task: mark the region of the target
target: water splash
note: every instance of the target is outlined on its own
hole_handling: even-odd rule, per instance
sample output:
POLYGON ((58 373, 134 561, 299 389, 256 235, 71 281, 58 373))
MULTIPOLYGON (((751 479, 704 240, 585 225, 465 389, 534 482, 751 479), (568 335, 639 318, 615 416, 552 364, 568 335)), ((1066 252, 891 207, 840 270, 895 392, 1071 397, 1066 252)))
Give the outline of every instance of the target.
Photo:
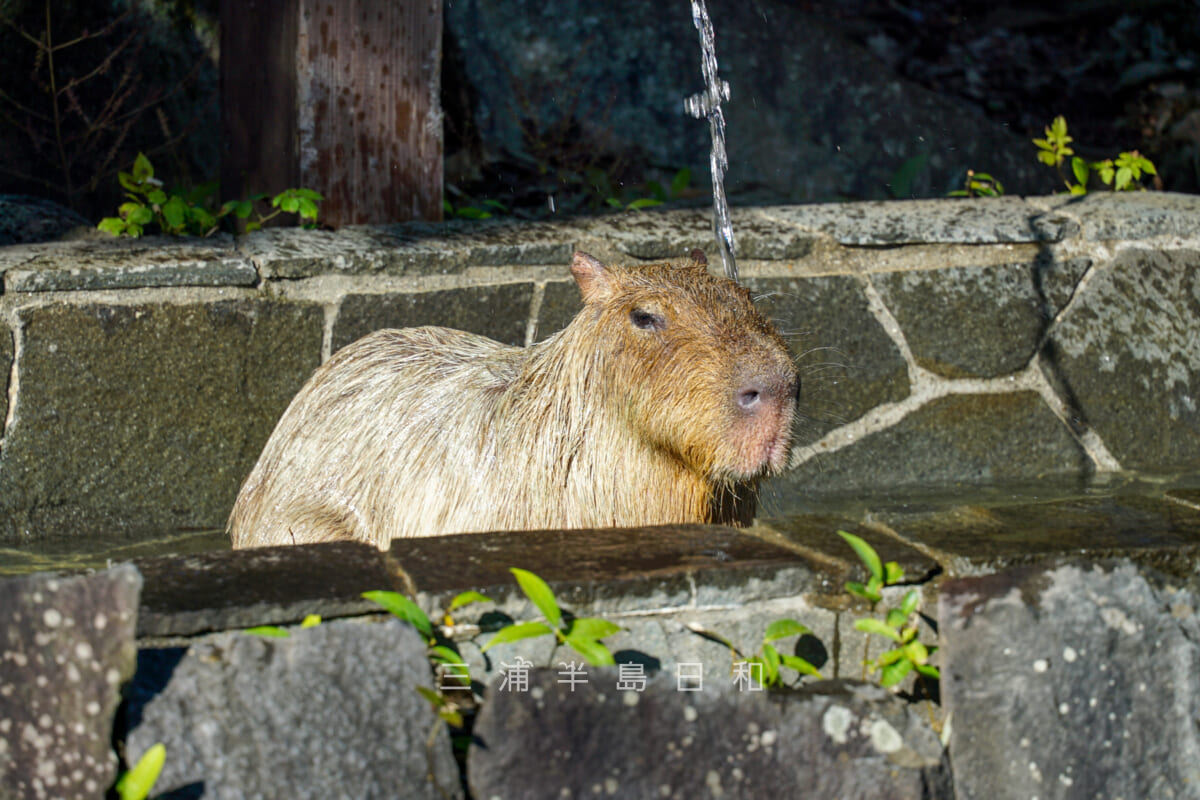
POLYGON ((729 83, 719 78, 713 27, 703 0, 691 0, 693 21, 698 31, 702 54, 702 71, 706 85, 705 91, 684 99, 685 111, 698 119, 705 118, 709 119, 712 144, 710 163, 714 202, 714 216, 713 227, 726 277, 737 282, 736 249, 731 219, 723 182, 728 165, 725 143, 725 121, 720 101, 730 99, 729 83))

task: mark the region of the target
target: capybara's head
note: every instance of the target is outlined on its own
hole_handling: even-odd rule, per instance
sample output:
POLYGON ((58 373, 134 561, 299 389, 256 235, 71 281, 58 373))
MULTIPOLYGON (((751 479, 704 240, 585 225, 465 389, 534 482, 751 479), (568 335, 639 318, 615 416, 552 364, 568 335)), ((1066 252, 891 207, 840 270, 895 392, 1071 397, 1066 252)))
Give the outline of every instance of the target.
POLYGON ((788 462, 799 383, 797 372, 782 336, 753 306, 748 290, 734 282, 708 274, 702 252, 695 250, 691 259, 675 263, 659 263, 626 268, 606 266, 585 253, 575 252, 571 268, 586 305, 574 324, 583 327, 582 336, 593 338, 595 365, 606 373, 594 390, 603 392, 607 406, 624 414, 632 430, 652 446, 673 455, 693 471, 719 483, 750 480, 782 470, 788 462))

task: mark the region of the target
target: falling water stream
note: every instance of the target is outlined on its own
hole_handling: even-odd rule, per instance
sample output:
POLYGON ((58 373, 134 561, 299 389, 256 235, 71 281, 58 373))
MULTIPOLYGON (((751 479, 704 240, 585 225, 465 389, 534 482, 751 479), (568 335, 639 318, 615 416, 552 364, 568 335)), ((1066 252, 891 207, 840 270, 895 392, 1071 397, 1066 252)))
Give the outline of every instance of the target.
POLYGON ((684 99, 684 107, 687 113, 699 119, 708 117, 712 142, 710 164, 714 202, 714 234, 720 251, 725 274, 731 280, 737 281, 736 250, 731 219, 723 182, 728 165, 725 143, 725 121, 720 101, 730 99, 729 83, 719 78, 713 27, 703 0, 691 0, 693 21, 698 31, 702 54, 702 71, 706 85, 706 90, 684 99))

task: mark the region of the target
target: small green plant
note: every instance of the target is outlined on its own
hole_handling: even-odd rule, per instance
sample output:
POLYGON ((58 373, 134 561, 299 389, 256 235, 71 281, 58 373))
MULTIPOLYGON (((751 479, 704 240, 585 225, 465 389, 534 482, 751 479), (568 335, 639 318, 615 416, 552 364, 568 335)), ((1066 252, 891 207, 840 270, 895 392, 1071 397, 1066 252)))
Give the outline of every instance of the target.
POLYGON ((148 797, 159 777, 165 762, 166 751, 163 743, 157 743, 148 749, 131 769, 120 775, 113 788, 120 800, 144 800, 148 797))
MULTIPOLYGON (((264 625, 244 629, 243 633, 262 636, 272 638, 287 638, 290 634, 287 629, 272 625, 264 625)), ((300 624, 300 628, 310 628, 320 624, 322 619, 319 615, 311 614, 305 617, 300 624)))
POLYGON ((1071 195, 1085 195, 1091 174, 1095 173, 1102 183, 1115 191, 1144 190, 1140 182, 1144 175, 1157 175, 1154 164, 1135 150, 1120 153, 1116 159, 1088 162, 1076 155, 1070 143, 1075 140, 1069 135, 1065 118, 1059 115, 1045 129, 1045 138, 1034 139, 1039 161, 1056 169, 1071 195), (1064 174, 1063 166, 1069 157, 1071 177, 1064 174))
MULTIPOLYGON (((397 592, 377 590, 362 593, 363 597, 374 602, 393 615, 411 624, 426 641, 429 656, 435 665, 444 670, 451 665, 466 668, 461 655, 454 649, 452 643, 436 629, 426 613, 411 599, 397 592)), ((416 687, 417 691, 432 704, 439 717, 454 727, 463 728, 463 718, 458 705, 441 692, 424 687, 416 687)), ((461 607, 476 602, 491 602, 489 598, 474 590, 458 594, 452 601, 445 615, 446 625, 453 625, 451 613, 461 607)), ((456 672, 452 678, 470 681, 469 673, 456 672)))
POLYGON ((288 189, 271 198, 271 206, 276 210, 264 215, 255 211, 255 204, 267 198, 267 194, 256 194, 245 200, 225 202, 218 210, 212 207, 217 184, 204 184, 187 192, 176 189, 165 191, 161 180, 155 178, 153 165, 144 154, 139 153, 130 172, 118 172, 118 179, 128 198, 118 209, 118 216, 103 218, 97 228, 116 236, 140 237, 151 223, 157 225, 162 233, 170 235, 208 236, 218 230, 222 219, 229 217, 247 221, 245 227, 247 232, 260 229, 264 223, 283 213, 297 213, 305 227, 315 227, 322 195, 310 189, 288 189))
POLYGON ((652 180, 648 181, 639 188, 642 195, 627 201, 622 195, 614 190, 606 176, 602 176, 603 180, 598 182, 599 186, 606 187, 605 203, 611 207, 628 212, 659 206, 670 200, 679 198, 689 187, 691 180, 691 169, 684 167, 675 173, 668 188, 664 188, 660 182, 652 180))
POLYGON ((455 217, 465 219, 487 219, 493 217, 493 212, 501 214, 509 214, 507 206, 498 201, 490 199, 483 199, 480 204, 486 208, 481 208, 475 205, 456 206, 447 199, 443 199, 443 211, 446 218, 455 217))
POLYGON ((694 624, 688 626, 694 631, 723 644, 730 650, 732 661, 731 669, 742 663, 761 666, 762 687, 769 688, 782 686, 785 682, 780 667, 786 667, 802 675, 809 675, 819 679, 823 678, 819 670, 808 661, 796 655, 782 653, 771 643, 790 636, 812 634, 810 629, 794 619, 784 618, 776 620, 769 624, 764 634, 759 650, 753 655, 745 656, 726 638, 694 624))
POLYGON ((512 624, 500 629, 482 649, 483 652, 496 645, 549 634, 555 636, 559 642, 568 645, 594 666, 610 666, 615 664, 615 658, 600 640, 619 631, 620 627, 614 623, 600 618, 578 618, 565 616, 549 586, 536 574, 522 569, 510 568, 521 589, 545 617, 546 622, 529 622, 512 624))
MULTIPOLYGON (((937 649, 928 647, 918 640, 920 594, 917 589, 911 589, 905 594, 898 607, 887 609, 883 621, 872 616, 855 620, 855 628, 865 633, 879 635, 892 641, 896 647, 881 654, 873 662, 869 658, 869 639, 865 643, 863 663, 863 680, 869 671, 880 671, 880 684, 885 687, 895 686, 914 668, 920 675, 935 679, 941 677, 938 669, 927 662, 937 649)), ((903 582, 904 570, 895 562, 883 563, 874 549, 861 538, 843 531, 837 532, 852 547, 867 569, 870 576, 866 584, 849 580, 844 586, 848 592, 869 602, 873 613, 881 600, 883 588, 903 582)))
POLYGON ((984 197, 995 197, 1004 195, 1004 189, 1002 184, 990 174, 968 170, 966 176, 964 188, 949 192, 947 196, 984 197))

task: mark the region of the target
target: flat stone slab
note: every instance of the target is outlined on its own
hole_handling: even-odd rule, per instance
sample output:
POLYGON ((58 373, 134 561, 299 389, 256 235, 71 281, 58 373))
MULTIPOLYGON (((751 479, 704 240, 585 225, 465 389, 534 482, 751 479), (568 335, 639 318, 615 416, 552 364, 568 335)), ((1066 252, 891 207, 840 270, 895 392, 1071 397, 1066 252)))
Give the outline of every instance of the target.
POLYGON ((393 540, 390 555, 405 572, 428 612, 440 611, 456 593, 472 588, 492 597, 516 618, 531 618, 538 613, 525 600, 508 568, 515 567, 532 571, 548 582, 566 606, 592 614, 617 613, 626 610, 736 603, 765 598, 782 597, 819 590, 822 585, 821 565, 785 548, 725 526, 683 525, 639 528, 505 532, 393 540))
POLYGON ((134 675, 136 650, 134 636, 141 577, 133 566, 123 565, 99 574, 71 577, 43 574, 0 580, 0 796, 7 798, 101 798, 116 778, 117 759, 111 749, 112 721, 121 698, 120 687, 134 675))
POLYGON ((1020 568, 989 576, 948 581, 941 587, 940 616, 943 703, 952 720, 955 796, 964 800, 1016 797, 1129 798, 1194 797, 1200 782, 1200 684, 1195 680, 1200 663, 1200 598, 1191 592, 1168 586, 1127 562, 1099 563, 1079 562, 1055 566, 1020 568))
POLYGON ((1048 217, 1019 198, 1007 196, 996 198, 979 198, 967 203, 952 198, 923 200, 859 202, 855 203, 784 206, 759 209, 762 215, 772 221, 827 235, 844 245, 865 246, 885 246, 922 243, 983 244, 1057 241, 1064 236, 1064 222, 1052 216, 1048 217))
POLYGON ((1081 198, 1059 200, 1056 204, 1058 213, 1078 221, 1084 237, 1092 241, 1127 240, 1139 240, 1161 236, 1195 237, 1200 234, 1200 198, 1194 195, 1165 192, 1118 192, 1100 191, 1091 193, 1081 198))
POLYGON ((448 730, 415 687, 432 688, 432 675, 422 639, 410 626, 393 619, 379 624, 337 621, 294 631, 284 639, 234 633, 222 634, 191 647, 174 668, 161 691, 129 712, 135 724, 126 739, 126 755, 131 764, 156 742, 164 743, 168 757, 154 792, 210 798, 259 797, 320 798, 462 798, 461 783, 451 751, 448 730))
POLYGON ((137 564, 146 580, 138 622, 138 637, 168 637, 265 625, 295 623, 312 613, 327 618, 355 615, 378 610, 377 605, 360 597, 363 591, 404 589, 402 577, 386 556, 374 547, 353 541, 138 559, 137 564))
POLYGON ((572 684, 562 668, 530 670, 524 692, 515 680, 504 690, 498 680, 490 685, 487 700, 476 721, 468 762, 469 786, 473 797, 625 797, 629 798, 796 797, 800 786, 805 797, 953 798, 948 761, 935 734, 914 710, 879 688, 833 682, 794 692, 741 691, 730 683, 701 685, 696 691, 681 691, 675 675, 656 676, 637 688, 618 688, 621 676, 616 668, 587 668, 583 684, 572 684))
POLYGON ((419 222, 373 226, 346 226, 335 232, 279 228, 268 229, 240 238, 237 249, 271 278, 292 279, 331 274, 362 275, 409 275, 416 276, 454 274, 475 266, 519 266, 569 264, 580 229, 570 225, 499 219, 480 221, 453 221, 441 224, 419 222))
POLYGON ((4 292, 36 292, 185 286, 254 286, 260 277, 253 263, 235 251, 232 235, 220 233, 210 237, 182 237, 108 238, 38 244, 4 248, 0 253, 0 271, 4 274, 4 292))
POLYGON ((1182 577, 1190 577, 1200 564, 1200 511, 1166 499, 1133 495, 1112 497, 1081 498, 1042 503, 999 506, 963 505, 935 511, 879 512, 873 518, 932 555, 953 575, 976 575, 1057 556, 1082 555, 1094 558, 1126 557, 1182 577))

